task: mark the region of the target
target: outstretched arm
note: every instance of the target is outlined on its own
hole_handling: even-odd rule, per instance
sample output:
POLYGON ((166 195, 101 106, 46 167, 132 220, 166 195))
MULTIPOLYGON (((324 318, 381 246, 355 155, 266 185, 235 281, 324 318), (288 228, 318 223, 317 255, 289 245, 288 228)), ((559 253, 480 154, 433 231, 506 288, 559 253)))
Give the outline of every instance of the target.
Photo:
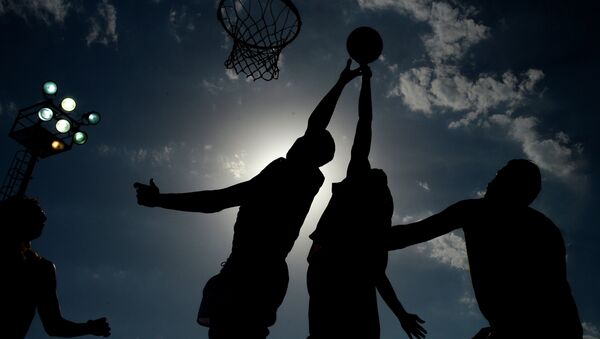
POLYGON ((351 157, 347 172, 347 176, 350 176, 359 172, 370 169, 370 166, 368 158, 370 151, 372 135, 372 111, 371 88, 370 81, 372 74, 370 68, 365 65, 360 67, 363 75, 362 78, 362 83, 359 98, 359 119, 357 125, 353 144, 351 152, 351 157))
POLYGON ((406 311, 397 297, 389 280, 385 274, 382 274, 377 283, 377 289, 383 300, 400 321, 402 327, 410 339, 415 338, 419 339, 424 338, 427 331, 420 325, 425 322, 415 314, 411 314, 406 311))
POLYGON ((471 200, 465 200, 454 204, 439 213, 417 222, 405 225, 398 225, 392 227, 388 234, 388 249, 392 250, 399 249, 419 243, 425 242, 452 231, 460 227, 464 219, 468 217, 467 213, 472 209, 469 206, 471 200))
POLYGON ((76 323, 63 318, 56 293, 56 276, 54 266, 48 262, 48 267, 44 267, 45 272, 43 272, 44 279, 43 284, 44 291, 41 292, 37 305, 39 315, 46 333, 50 336, 61 337, 76 337, 91 334, 91 335, 108 337, 111 333, 106 318, 101 318, 94 320, 90 320, 85 323, 76 323))
POLYGON ((137 194, 137 200, 140 205, 151 207, 160 207, 168 209, 191 212, 214 213, 230 207, 239 206, 248 194, 250 187, 250 181, 243 182, 223 189, 215 190, 209 190, 185 193, 162 194, 151 178, 149 185, 138 183, 134 184, 137 194))
POLYGON ((338 80, 331 90, 325 95, 311 114, 308 121, 308 125, 305 134, 306 135, 318 130, 322 130, 326 129, 330 121, 340 96, 346 84, 360 74, 360 69, 350 70, 351 63, 351 59, 348 59, 347 63, 338 80))

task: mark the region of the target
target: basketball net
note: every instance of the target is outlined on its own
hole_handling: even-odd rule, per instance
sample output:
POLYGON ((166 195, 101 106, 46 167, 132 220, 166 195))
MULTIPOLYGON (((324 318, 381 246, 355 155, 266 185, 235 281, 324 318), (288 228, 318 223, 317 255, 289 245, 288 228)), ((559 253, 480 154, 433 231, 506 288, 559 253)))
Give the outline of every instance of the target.
POLYGON ((243 73, 254 80, 263 79, 267 81, 278 78, 279 74, 278 62, 281 51, 286 46, 298 35, 301 25, 300 16, 295 6, 288 0, 220 0, 217 16, 226 31, 233 39, 233 47, 225 63, 226 68, 235 70, 237 74, 243 73))

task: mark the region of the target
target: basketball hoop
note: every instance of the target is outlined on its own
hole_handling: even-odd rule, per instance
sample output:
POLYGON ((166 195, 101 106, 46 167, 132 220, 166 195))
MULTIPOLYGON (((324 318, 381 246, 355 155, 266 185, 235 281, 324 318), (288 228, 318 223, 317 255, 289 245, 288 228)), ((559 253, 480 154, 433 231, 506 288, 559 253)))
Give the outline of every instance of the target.
POLYGON ((218 7, 217 17, 228 34, 233 40, 233 47, 225 63, 226 68, 235 70, 237 74, 241 72, 255 80, 262 78, 267 81, 278 78, 279 70, 277 64, 282 49, 295 39, 300 30, 301 24, 299 12, 290 0, 221 0, 218 7))

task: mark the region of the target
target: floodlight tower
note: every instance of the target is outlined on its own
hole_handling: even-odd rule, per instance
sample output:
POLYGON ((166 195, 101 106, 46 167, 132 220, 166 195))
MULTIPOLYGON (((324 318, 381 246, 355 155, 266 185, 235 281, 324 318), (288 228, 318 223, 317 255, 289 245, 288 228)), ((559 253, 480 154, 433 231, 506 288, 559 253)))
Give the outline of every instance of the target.
POLYGON ((88 136, 82 127, 88 125, 95 125, 99 123, 101 118, 100 113, 93 111, 89 111, 77 117, 74 113, 77 103, 72 97, 66 97, 61 100, 58 107, 54 100, 58 91, 58 85, 52 81, 48 81, 43 84, 42 88, 45 100, 19 110, 9 134, 9 136, 25 147, 15 154, 8 173, 0 190, 0 201, 16 196, 23 196, 32 177, 33 171, 38 159, 47 157, 69 151, 73 144, 82 145, 87 142, 88 136))

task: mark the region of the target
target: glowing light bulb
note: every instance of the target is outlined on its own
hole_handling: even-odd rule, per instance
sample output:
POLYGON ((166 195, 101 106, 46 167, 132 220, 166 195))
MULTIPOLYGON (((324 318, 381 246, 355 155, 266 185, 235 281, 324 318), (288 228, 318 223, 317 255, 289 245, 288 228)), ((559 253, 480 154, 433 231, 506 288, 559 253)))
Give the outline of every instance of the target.
POLYGON ((86 143, 87 141, 87 135, 86 133, 81 131, 77 131, 73 136, 73 141, 75 144, 82 145, 86 143))
POLYGON ((51 81, 48 81, 43 84, 43 90, 44 94, 48 95, 52 95, 56 94, 57 90, 57 85, 55 82, 51 81))
POLYGON ((64 111, 69 112, 73 111, 76 107, 76 103, 74 99, 69 97, 65 97, 61 102, 61 107, 64 111))
POLYGON ((99 123, 101 119, 101 117, 99 113, 97 112, 89 112, 85 118, 85 119, 89 125, 95 125, 99 123))
POLYGON ((54 140, 51 145, 52 149, 56 150, 57 151, 63 150, 65 146, 63 142, 56 140, 54 140))
POLYGON ((44 121, 48 121, 52 119, 54 115, 53 111, 49 108, 45 107, 43 108, 41 108, 38 112, 38 116, 40 120, 44 121))
POLYGON ((69 132, 70 128, 71 128, 71 124, 68 120, 64 119, 58 120, 55 126, 57 131, 61 133, 65 133, 69 132))

